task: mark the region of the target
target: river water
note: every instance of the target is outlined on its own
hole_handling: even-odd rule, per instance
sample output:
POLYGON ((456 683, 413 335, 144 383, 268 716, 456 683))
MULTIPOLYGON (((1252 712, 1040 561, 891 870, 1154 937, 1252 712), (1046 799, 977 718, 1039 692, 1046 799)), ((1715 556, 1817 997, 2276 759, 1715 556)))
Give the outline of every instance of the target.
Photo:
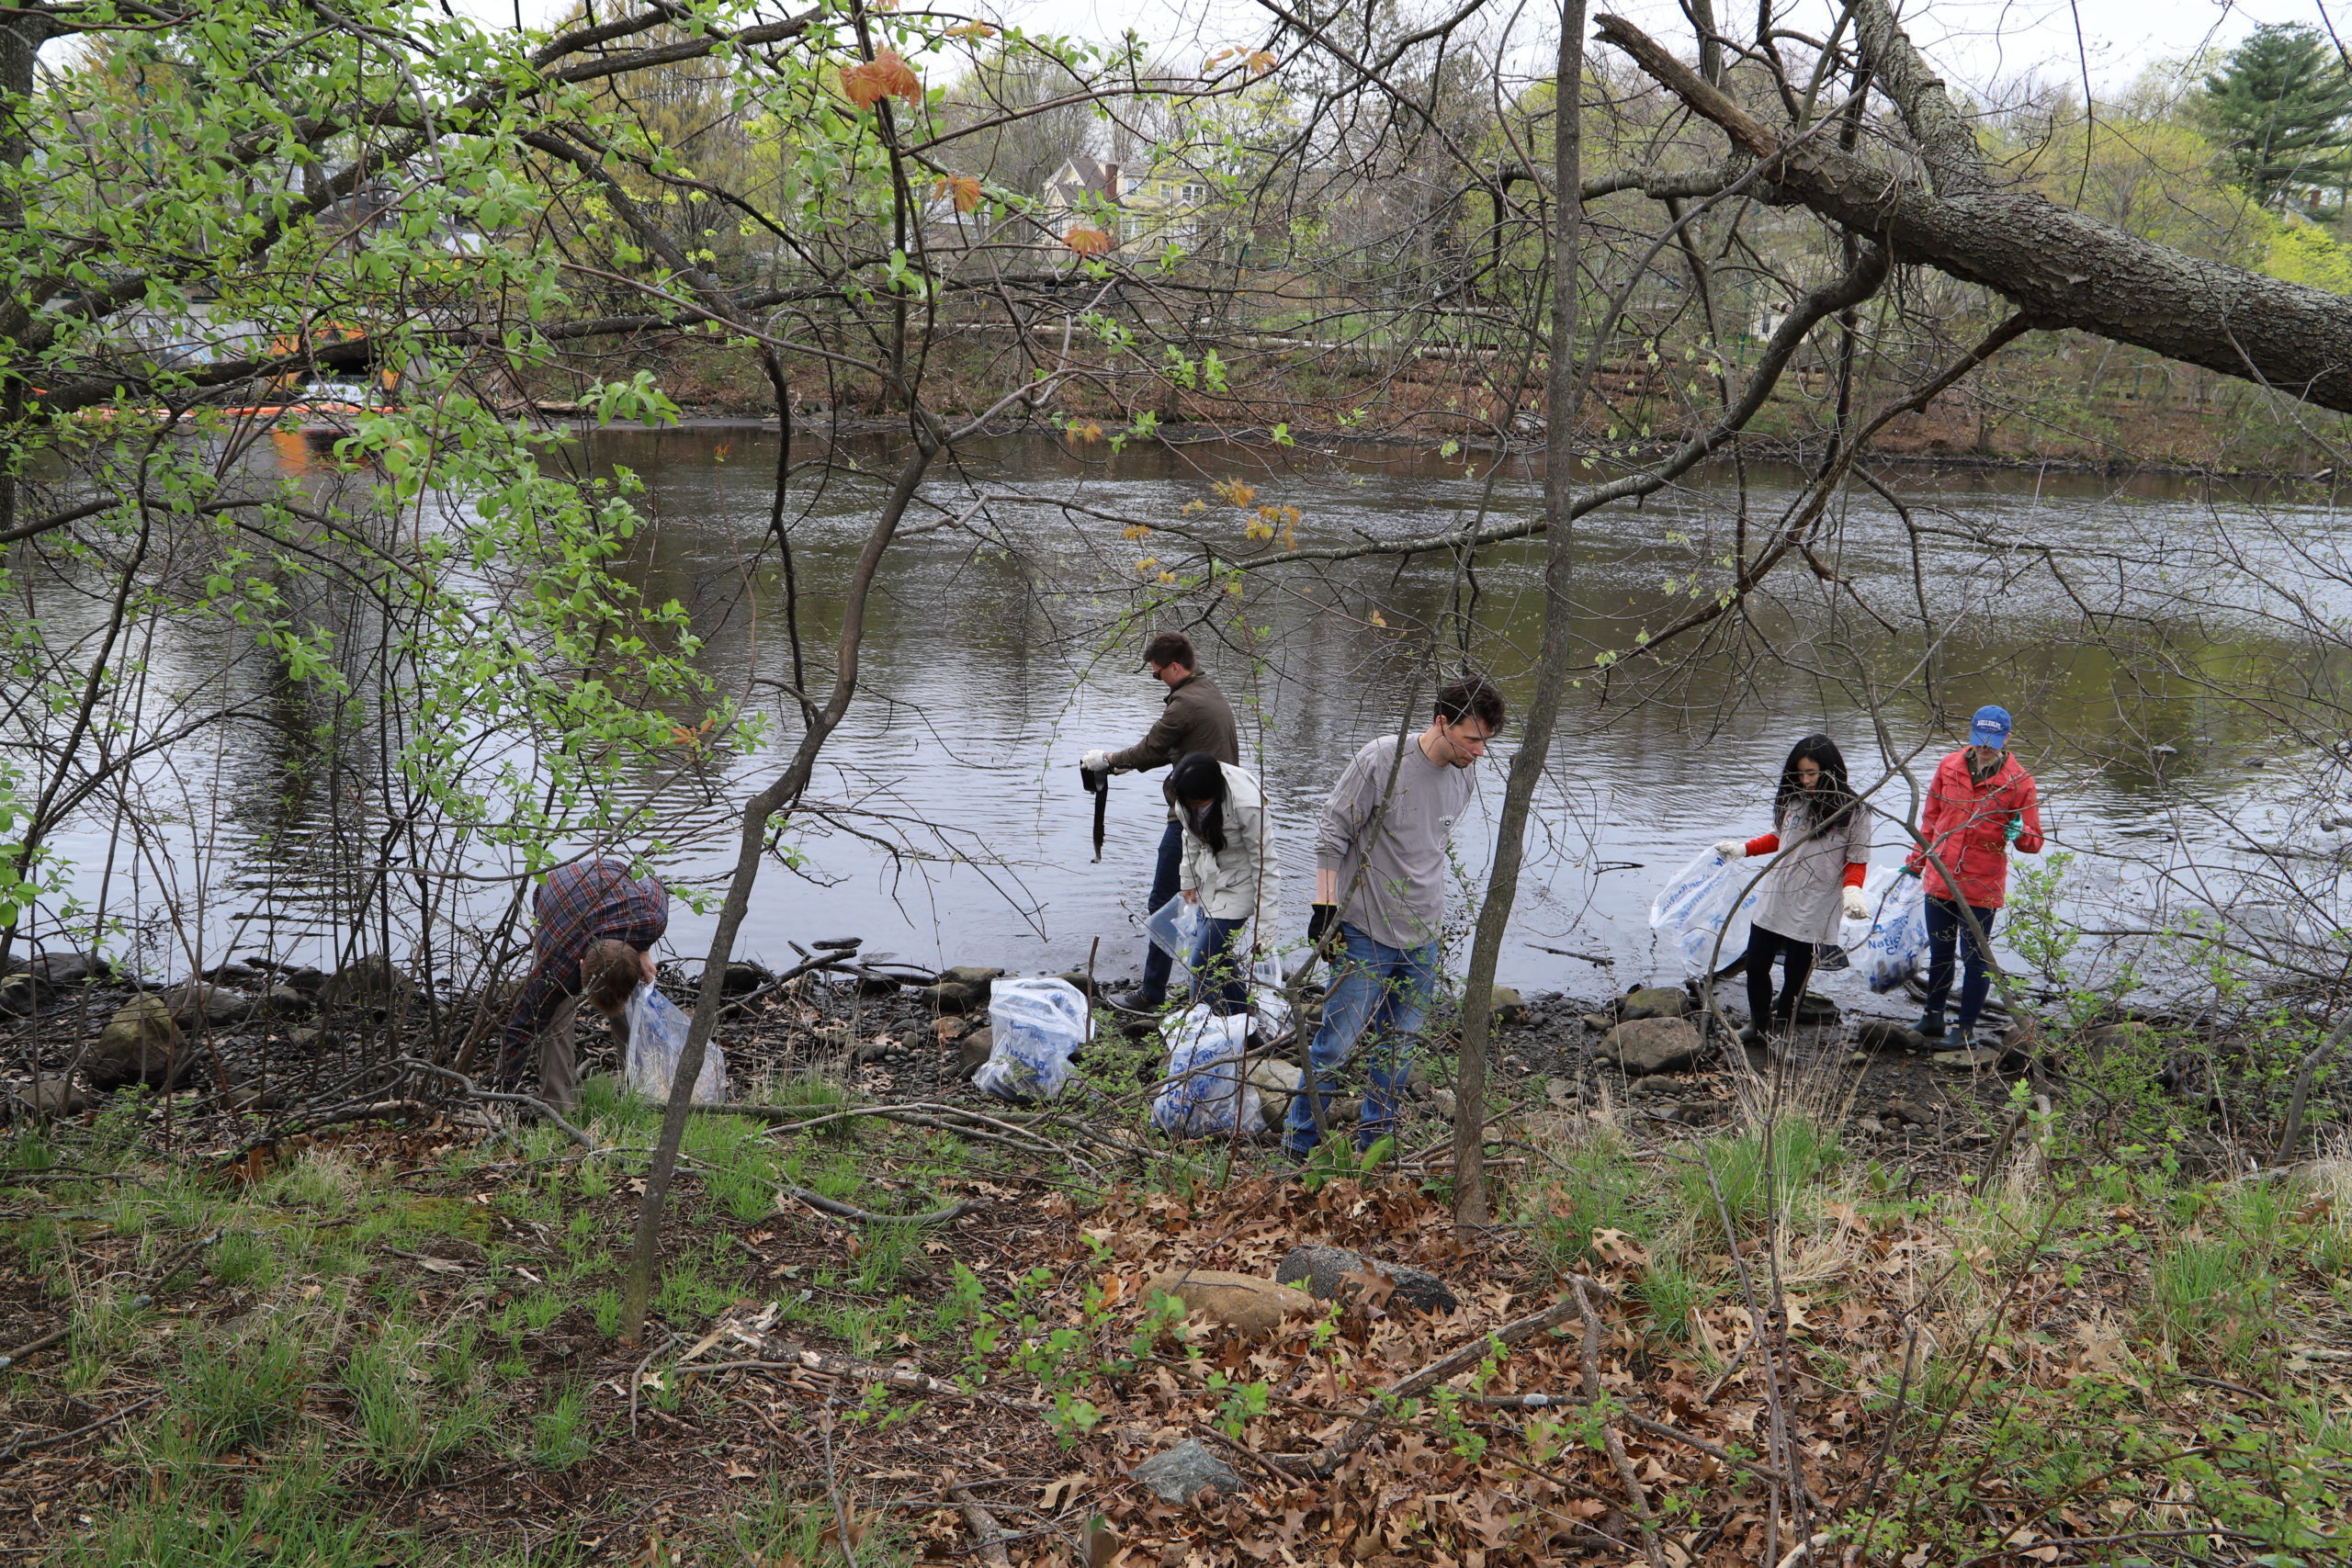
MULTIPOLYGON (((1522 987, 1595 995, 1676 970, 1645 919, 1664 878, 1717 838, 1762 833, 1778 762, 1796 737, 1821 728, 1844 744, 1858 784, 1897 818, 1979 703, 2001 702, 2018 716, 2015 749, 2041 779, 2052 846, 2074 853, 2063 897, 2088 925, 2146 927, 2228 897, 2249 852, 2310 838, 2334 764, 2287 736, 2287 721, 2332 699, 2343 662, 2255 578, 2289 579, 2301 616, 2344 613, 2334 501, 2321 491, 2024 472, 1892 470, 1893 500, 1858 489, 1749 608, 1652 659, 1640 640, 1722 586, 1725 556, 1768 532, 1798 490, 1793 470, 1752 467, 1593 514, 1576 529, 1578 661, 1623 654, 1607 673, 1585 670, 1553 751, 1501 977, 1522 987)), ((1110 451, 1038 437, 978 443, 938 472, 883 574, 865 647, 863 694, 817 774, 817 804, 786 836, 800 865, 765 870, 740 949, 774 964, 792 960, 791 942, 853 934, 907 961, 1041 970, 1083 964, 1097 936, 1105 976, 1136 972, 1143 900, 1162 817, 1155 779, 1118 778, 1099 865, 1074 764, 1088 748, 1129 745, 1151 723, 1161 693, 1135 660, 1150 630, 1184 626, 1242 715, 1248 762, 1264 776, 1283 857, 1285 932, 1304 932, 1317 808, 1347 758, 1373 736, 1425 719, 1431 662, 1475 662, 1524 700, 1539 617, 1540 540, 1494 547, 1465 575, 1445 552, 1260 570, 1203 610, 1137 606, 1138 558, 1182 565, 1170 525, 1239 538, 1243 517, 1214 486, 1240 479, 1263 504, 1295 507, 1302 552, 1532 517, 1542 491, 1533 467, 1376 447, 1333 454, 1221 444, 1110 451)), ((329 851, 280 729, 258 724, 215 730, 171 761, 175 809, 131 829, 96 814, 62 840, 81 898, 135 909, 162 952, 264 951, 319 963, 352 940, 304 887, 329 851)), ((649 594, 691 609, 718 689, 773 712, 791 669, 768 530, 774 436, 750 425, 596 432, 575 453, 584 466, 639 476, 652 522, 626 569, 649 594)), ((832 474, 804 477, 794 536, 814 669, 828 677, 838 590, 886 485, 886 447, 846 441, 832 474)), ((700 811, 662 863, 679 883, 714 885, 733 857, 733 825, 719 807, 700 811)), ((1479 803, 1457 833, 1462 901, 1483 878, 1512 733, 1479 765, 1479 803)), ((243 659, 216 633, 178 640, 166 621, 147 655, 161 669, 243 659)), ((736 800, 779 765, 775 751, 729 760, 736 800)), ((669 947, 699 955, 710 919, 679 908, 669 947)), ((507 894, 489 884, 459 899, 468 919, 493 919, 507 894)), ((1899 829, 1883 824, 1877 859, 1896 856, 1899 829)))

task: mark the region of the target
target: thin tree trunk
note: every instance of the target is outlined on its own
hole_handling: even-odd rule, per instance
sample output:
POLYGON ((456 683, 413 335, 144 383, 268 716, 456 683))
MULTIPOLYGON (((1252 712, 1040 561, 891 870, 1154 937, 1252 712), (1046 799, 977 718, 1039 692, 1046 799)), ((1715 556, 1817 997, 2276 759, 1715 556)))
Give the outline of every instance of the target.
MULTIPOLYGON (((1527 818, 1544 768, 1566 682, 1573 622, 1569 593, 1573 577, 1570 520, 1579 385, 1575 362, 1581 204, 1555 197, 1555 231, 1551 272, 1552 323, 1547 387, 1545 507, 1547 514, 1544 619, 1534 695, 1510 766, 1487 893, 1477 920, 1462 1007, 1462 1042, 1457 1076, 1457 1114, 1453 1142, 1456 1222, 1462 1226, 1483 1224, 1489 1215, 1481 1154, 1486 1113, 1485 1076, 1493 1018, 1491 998, 1502 939, 1516 897, 1527 818)), ((1581 186, 1580 111, 1586 0, 1563 0, 1558 45, 1554 193, 1576 193, 1581 186)))
POLYGON ((833 688, 826 705, 808 726, 788 766, 778 778, 747 803, 737 861, 706 960, 697 1003, 677 1067, 638 1219, 618 1338, 627 1345, 639 1342, 658 1267, 662 1213, 707 1043, 722 1010, 724 976, 764 853, 766 828, 777 812, 789 812, 808 785, 818 753, 848 708, 855 692, 865 608, 877 570, 907 507, 939 446, 933 433, 919 422, 916 450, 908 457, 859 558, 845 591, 833 688))

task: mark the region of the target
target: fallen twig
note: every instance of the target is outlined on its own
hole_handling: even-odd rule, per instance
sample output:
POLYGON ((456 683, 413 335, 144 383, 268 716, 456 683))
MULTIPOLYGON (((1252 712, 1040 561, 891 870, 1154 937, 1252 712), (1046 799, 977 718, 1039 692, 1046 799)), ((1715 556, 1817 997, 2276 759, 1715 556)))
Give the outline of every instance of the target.
POLYGON ((1409 1397, 1479 1363, 1497 1343, 1507 1348, 1569 1319, 1580 1310, 1575 1299, 1566 1299, 1541 1312, 1516 1320, 1483 1335, 1382 1390, 1342 1436, 1312 1457, 1307 1465, 1316 1475, 1329 1476, 1381 1425, 1383 1404, 1395 1400, 1409 1397))
MULTIPOLYGON (((1655 1517, 1645 1488, 1634 1472, 1613 1423, 1604 1415, 1600 1422, 1607 1455, 1631 1497, 1645 1551, 1654 1568, 1667 1568, 1657 1537, 1655 1517)), ((1600 1315, 1592 1299, 1600 1287, 1587 1277, 1579 1276, 1570 1279, 1571 1293, 1584 1319, 1581 1349, 1582 1374, 1588 1400, 1597 1403, 1604 1396, 1599 1371, 1600 1315)))
POLYGON ((1036 1414, 1050 1414, 1052 1406, 1040 1403, 964 1388, 928 1374, 787 1347, 771 1353, 771 1359, 751 1359, 681 1367, 681 1376, 707 1375, 733 1371, 813 1371, 824 1376, 879 1382, 901 1391, 965 1400, 1036 1414))
POLYGON ((1002 1543, 1003 1534, 998 1523, 966 1487, 956 1483, 949 1487, 949 1493, 958 1505, 976 1540, 975 1554, 981 1562, 994 1568, 1011 1568, 1011 1561, 1002 1543))
POLYGON ((977 1206, 972 1200, 960 1201, 945 1208, 920 1214, 899 1215, 876 1213, 795 1185, 786 1184, 782 1190, 813 1209, 831 1217, 864 1223, 933 1225, 951 1223, 977 1206))
POLYGON ((114 1425, 163 1398, 165 1391, 159 1390, 96 1421, 69 1431, 40 1437, 20 1438, 5 1449, 0 1449, 0 1464, 8 1463, 21 1454, 70 1442, 114 1425))
POLYGON ((511 1092, 484 1089, 476 1085, 469 1077, 454 1070, 411 1056, 397 1058, 395 1065, 426 1072, 452 1081, 458 1085, 469 1098, 495 1102, 518 1104, 536 1112, 539 1117, 557 1127, 589 1152, 600 1152, 599 1146, 591 1135, 575 1126, 548 1103, 535 1097, 511 1092))

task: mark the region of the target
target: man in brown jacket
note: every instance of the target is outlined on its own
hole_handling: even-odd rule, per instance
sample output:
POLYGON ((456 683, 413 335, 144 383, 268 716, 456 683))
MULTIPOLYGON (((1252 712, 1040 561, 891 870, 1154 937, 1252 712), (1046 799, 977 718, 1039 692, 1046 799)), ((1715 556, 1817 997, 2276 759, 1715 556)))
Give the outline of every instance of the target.
MULTIPOLYGON (((1197 669, 1197 656, 1190 639, 1179 632, 1159 634, 1147 648, 1143 658, 1155 678, 1168 687, 1163 711, 1139 743, 1120 751, 1091 750, 1082 759, 1081 767, 1099 775, 1128 771, 1146 772, 1170 765, 1190 752, 1204 752, 1225 763, 1239 765, 1237 722, 1232 709, 1221 690, 1197 669)), ((1172 800, 1159 852, 1148 908, 1156 910, 1178 894, 1182 852, 1182 830, 1178 810, 1172 800)), ((1141 987, 1118 1001, 1132 1011, 1159 1008, 1165 1001, 1172 960, 1156 946, 1148 946, 1141 987)))

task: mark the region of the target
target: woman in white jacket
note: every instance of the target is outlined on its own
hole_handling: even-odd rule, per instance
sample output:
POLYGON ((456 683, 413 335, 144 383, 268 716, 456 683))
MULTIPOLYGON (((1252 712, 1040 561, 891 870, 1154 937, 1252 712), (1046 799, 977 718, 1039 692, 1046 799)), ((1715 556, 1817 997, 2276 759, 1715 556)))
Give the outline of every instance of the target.
POLYGON ((1193 958, 1193 1001, 1209 1000, 1218 1016, 1234 1016, 1248 1010, 1248 947, 1239 941, 1240 930, 1255 918, 1261 936, 1271 942, 1279 910, 1279 870, 1270 840, 1270 824, 1261 787, 1250 773, 1202 753, 1191 753, 1177 761, 1166 789, 1180 812, 1183 842, 1179 886, 1185 901, 1199 905, 1208 922, 1208 934, 1193 958))

